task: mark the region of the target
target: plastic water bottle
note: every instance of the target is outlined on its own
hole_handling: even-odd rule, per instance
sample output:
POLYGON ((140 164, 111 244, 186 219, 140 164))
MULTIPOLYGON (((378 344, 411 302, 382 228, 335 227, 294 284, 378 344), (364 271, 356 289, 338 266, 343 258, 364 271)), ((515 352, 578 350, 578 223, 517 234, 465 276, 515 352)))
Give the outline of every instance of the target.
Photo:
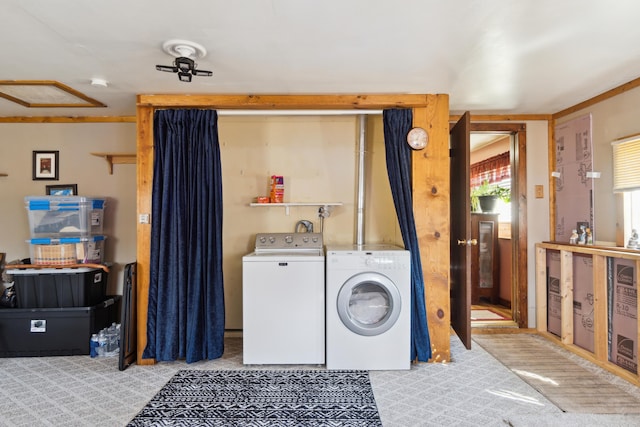
POLYGON ((98 349, 99 345, 98 338, 98 334, 94 334, 91 336, 90 343, 90 355, 93 359, 94 358, 98 356, 98 349))
POLYGON ((118 342, 117 327, 115 321, 111 326, 107 328, 106 333, 108 339, 107 356, 114 356, 118 354, 119 350, 118 342))
POLYGON ((98 343, 99 343, 97 351, 99 357, 102 357, 106 355, 107 349, 107 344, 108 342, 107 337, 103 329, 98 335, 98 343))
POLYGON ((119 322, 116 326, 117 345, 118 349, 120 349, 121 328, 121 324, 119 322))

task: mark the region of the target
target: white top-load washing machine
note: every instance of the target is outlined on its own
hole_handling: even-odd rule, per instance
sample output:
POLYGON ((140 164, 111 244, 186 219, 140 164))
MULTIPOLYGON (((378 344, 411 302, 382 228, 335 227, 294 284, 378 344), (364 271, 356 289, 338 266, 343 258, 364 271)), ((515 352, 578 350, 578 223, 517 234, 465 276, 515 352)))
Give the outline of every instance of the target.
POLYGON ((256 236, 255 251, 243 257, 243 364, 324 364, 325 360, 325 276, 324 251, 321 233, 261 233, 256 236))
POLYGON ((327 247, 326 256, 326 368, 331 369, 394 370, 410 369, 411 301, 411 271, 410 252, 399 247, 388 245, 364 245, 360 246, 327 247))

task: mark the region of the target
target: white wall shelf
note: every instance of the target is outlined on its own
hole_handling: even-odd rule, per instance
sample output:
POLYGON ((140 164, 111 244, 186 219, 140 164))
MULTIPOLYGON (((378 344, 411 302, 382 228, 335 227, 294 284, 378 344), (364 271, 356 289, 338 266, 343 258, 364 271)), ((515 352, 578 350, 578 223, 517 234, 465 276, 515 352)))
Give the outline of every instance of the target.
POLYGON ((289 215, 290 211, 290 207, 305 206, 311 206, 324 207, 324 211, 330 212, 331 208, 337 206, 341 206, 344 204, 341 202, 289 202, 285 203, 250 203, 251 207, 285 207, 285 214, 289 215))

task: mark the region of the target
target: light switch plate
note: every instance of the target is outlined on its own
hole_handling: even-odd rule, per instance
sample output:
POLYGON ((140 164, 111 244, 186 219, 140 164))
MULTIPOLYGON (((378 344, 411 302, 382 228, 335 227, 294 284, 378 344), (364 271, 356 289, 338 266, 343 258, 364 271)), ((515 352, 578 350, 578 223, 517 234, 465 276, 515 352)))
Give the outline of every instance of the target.
POLYGON ((544 189, 543 185, 535 185, 535 197, 538 198, 543 198, 544 196, 544 189))

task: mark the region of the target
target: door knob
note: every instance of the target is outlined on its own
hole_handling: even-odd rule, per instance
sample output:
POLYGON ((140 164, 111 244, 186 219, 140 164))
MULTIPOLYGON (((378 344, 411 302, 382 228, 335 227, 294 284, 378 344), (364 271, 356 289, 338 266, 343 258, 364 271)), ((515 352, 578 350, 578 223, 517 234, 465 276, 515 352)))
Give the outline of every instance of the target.
POLYGON ((463 246, 473 246, 477 245, 477 240, 475 239, 472 239, 468 240, 457 240, 458 245, 463 246))

